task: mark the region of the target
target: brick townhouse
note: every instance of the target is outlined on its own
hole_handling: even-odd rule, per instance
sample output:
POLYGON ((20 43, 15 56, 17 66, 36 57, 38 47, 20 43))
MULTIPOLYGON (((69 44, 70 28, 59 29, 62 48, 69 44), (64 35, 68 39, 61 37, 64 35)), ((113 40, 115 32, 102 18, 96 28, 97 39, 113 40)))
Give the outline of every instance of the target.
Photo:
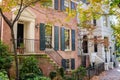
MULTIPOLYGON (((68 2, 65 0, 52 0, 52 6, 51 6, 48 8, 39 7, 39 4, 36 4, 35 6, 27 8, 22 14, 19 20, 18 21, 14 26, 14 30, 16 45, 16 49, 18 49, 18 54, 27 55, 29 55, 33 54, 39 56, 44 54, 51 59, 48 61, 43 58, 39 58, 38 56, 39 64, 41 65, 39 65, 45 75, 48 75, 51 70, 55 70, 51 62, 50 64, 50 60, 59 67, 61 66, 65 68, 67 70, 73 70, 80 66, 81 62, 80 56, 79 58, 78 55, 78 38, 77 33, 78 35, 77 28, 77 22, 76 17, 71 19, 70 21, 66 21, 66 18, 68 14, 66 10, 71 9, 75 10, 76 6, 77 5, 73 2, 72 1, 68 2), (24 49, 22 53, 20 50, 21 43, 22 44, 24 45, 24 49)), ((8 44, 11 52, 13 51, 12 47, 11 40, 10 30, 8 26, 2 18, 0 29, 1 33, 0 34, 1 40, 7 44, 8 44)), ((13 19, 15 15, 15 14, 10 13, 9 16, 13 19)))

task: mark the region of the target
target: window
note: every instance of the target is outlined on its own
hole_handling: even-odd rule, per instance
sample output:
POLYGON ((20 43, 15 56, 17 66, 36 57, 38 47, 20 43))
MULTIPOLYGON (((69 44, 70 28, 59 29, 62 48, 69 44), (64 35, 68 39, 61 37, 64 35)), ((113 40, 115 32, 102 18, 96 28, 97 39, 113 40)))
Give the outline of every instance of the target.
POLYGON ((65 49, 70 49, 70 30, 69 29, 65 29, 65 49))
POLYGON ((40 33, 40 50, 45 50, 47 48, 54 48, 54 50, 59 50, 59 43, 58 45, 59 41, 59 27, 57 26, 47 25, 43 23, 40 23, 40 31, 39 29, 40 33), (53 38, 54 38, 54 39, 53 40, 53 38))
POLYGON ((94 36, 94 52, 97 52, 98 51, 97 44, 97 36, 94 36))
POLYGON ((108 37, 104 37, 104 47, 107 48, 108 48, 109 44, 109 42, 108 37))
POLYGON ((69 59, 62 59, 62 66, 65 70, 68 69, 73 69, 71 70, 75 69, 75 59, 73 58, 69 59))
POLYGON ((69 69, 70 67, 70 60, 68 59, 66 59, 66 68, 69 69))
POLYGON ((75 3, 69 0, 65 0, 64 3, 65 11, 68 13, 70 13, 71 10, 71 14, 74 9, 75 11, 75 3))
POLYGON ((107 16, 103 16, 103 25, 107 27, 108 26, 107 23, 107 16))
POLYGON ((93 19, 93 25, 96 26, 97 24, 96 19, 93 19))
POLYGON ((46 48, 52 48, 52 26, 50 25, 46 25, 45 28, 45 44, 46 48))
POLYGON ((83 53, 88 53, 88 44, 87 35, 84 35, 83 37, 83 41, 82 45, 83 49, 83 53))
POLYGON ((66 29, 63 27, 61 27, 61 32, 60 30, 61 37, 60 38, 61 40, 60 44, 61 42, 61 50, 64 51, 70 50, 75 51, 75 31, 76 30, 66 29))

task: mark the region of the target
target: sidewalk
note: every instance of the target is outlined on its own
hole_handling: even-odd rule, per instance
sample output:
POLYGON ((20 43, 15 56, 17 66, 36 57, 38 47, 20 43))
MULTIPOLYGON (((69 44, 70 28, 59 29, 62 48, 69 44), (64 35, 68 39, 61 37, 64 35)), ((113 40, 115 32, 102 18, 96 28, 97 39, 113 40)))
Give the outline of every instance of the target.
POLYGON ((90 80, 120 80, 120 65, 119 63, 119 67, 106 71, 102 72, 99 76, 95 76, 90 80))

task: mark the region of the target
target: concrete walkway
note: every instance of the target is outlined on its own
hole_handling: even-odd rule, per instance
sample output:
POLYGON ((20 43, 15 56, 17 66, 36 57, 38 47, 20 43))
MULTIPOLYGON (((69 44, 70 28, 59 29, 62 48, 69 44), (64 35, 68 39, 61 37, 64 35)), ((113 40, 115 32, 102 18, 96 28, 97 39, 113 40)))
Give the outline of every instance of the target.
POLYGON ((106 71, 103 72, 98 76, 93 77, 91 80, 120 80, 120 65, 119 63, 119 67, 106 71))

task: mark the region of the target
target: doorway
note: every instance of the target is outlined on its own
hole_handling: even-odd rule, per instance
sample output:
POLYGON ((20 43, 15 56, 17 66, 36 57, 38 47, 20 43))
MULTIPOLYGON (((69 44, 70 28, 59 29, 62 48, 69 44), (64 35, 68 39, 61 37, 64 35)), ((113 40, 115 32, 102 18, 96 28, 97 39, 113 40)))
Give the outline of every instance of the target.
POLYGON ((24 42, 23 40, 24 38, 24 24, 18 23, 17 26, 17 48, 21 46, 21 44, 25 43, 24 42))

